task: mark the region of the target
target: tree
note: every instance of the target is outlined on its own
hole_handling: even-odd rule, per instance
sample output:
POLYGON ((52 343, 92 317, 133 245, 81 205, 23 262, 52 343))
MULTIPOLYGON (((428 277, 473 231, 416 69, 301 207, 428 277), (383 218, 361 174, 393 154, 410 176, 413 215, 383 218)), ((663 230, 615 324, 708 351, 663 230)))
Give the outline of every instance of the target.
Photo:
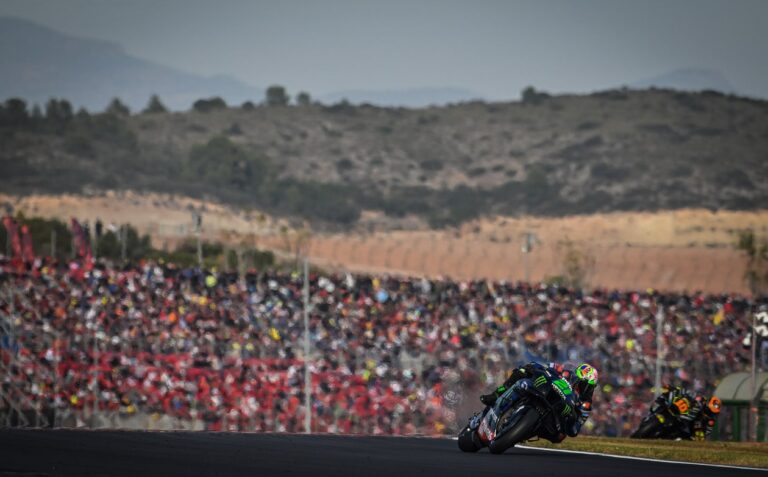
POLYGON ((46 111, 45 115, 47 120, 52 123, 61 123, 69 121, 73 118, 73 109, 70 103, 66 100, 58 100, 52 97, 46 104, 46 111))
POLYGON ((309 106, 311 103, 311 98, 309 94, 310 93, 304 92, 303 91, 298 93, 296 97, 296 101, 299 106, 309 106))
POLYGON ((153 94, 150 99, 147 106, 143 111, 143 113, 149 114, 166 113, 168 110, 157 95, 153 94))
POLYGON ((43 114, 41 109, 39 105, 38 104, 34 104, 31 114, 31 119, 34 121, 39 121, 43 119, 43 114))
POLYGON ((118 98, 113 98, 106 110, 106 113, 111 114, 117 116, 130 116, 130 110, 127 105, 126 105, 118 98))
POLYGON ((206 99, 199 99, 193 103, 193 109, 196 111, 206 113, 216 110, 223 109, 227 109, 227 104, 222 98, 218 97, 213 97, 206 99))
POLYGON ((246 111, 252 111, 256 109, 256 105, 251 101, 246 101, 241 105, 241 109, 245 110, 246 111))
POLYGON ((29 114, 27 110, 27 105, 24 100, 17 98, 12 98, 5 101, 4 105, 0 105, 0 124, 10 126, 19 126, 25 123, 29 118, 29 114))
POLYGON ((266 90, 266 94, 265 101, 268 106, 286 106, 290 99, 286 92, 285 87, 278 85, 272 85, 266 90))
POLYGON ((312 236, 312 232, 308 225, 304 224, 300 229, 290 229, 284 225, 280 227, 280 234, 283 240, 285 251, 294 256, 294 265, 296 270, 300 270, 300 259, 307 256, 310 247, 312 236))
POLYGON ((567 238, 558 243, 558 249, 562 250, 563 256, 563 277, 567 282, 566 284, 575 288, 582 288, 587 286, 588 277, 594 269, 595 259, 592 255, 576 247, 573 241, 567 238))
POLYGON ((71 253, 71 235, 68 227, 65 223, 55 219, 31 218, 25 218, 19 214, 19 222, 22 222, 28 226, 32 241, 35 246, 35 251, 40 255, 50 255, 52 247, 57 257, 61 258, 66 257, 71 253), (50 242, 54 239, 52 231, 55 231, 55 243, 50 242))
POLYGON ((744 278, 747 283, 752 294, 756 296, 758 294, 768 290, 768 241, 765 240, 759 241, 752 230, 740 231, 736 249, 742 250, 747 258, 747 270, 745 271, 744 278))

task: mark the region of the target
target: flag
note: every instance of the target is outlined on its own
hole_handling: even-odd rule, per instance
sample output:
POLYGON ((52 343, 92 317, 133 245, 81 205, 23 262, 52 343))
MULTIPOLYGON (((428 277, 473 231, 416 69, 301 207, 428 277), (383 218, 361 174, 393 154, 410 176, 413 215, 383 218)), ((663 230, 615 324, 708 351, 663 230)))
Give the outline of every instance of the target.
POLYGON ((754 327, 750 326, 750 330, 742 341, 742 345, 746 348, 751 347, 753 337, 757 339, 756 345, 760 345, 763 340, 768 340, 768 311, 762 310, 754 315, 754 327))
POLYGON ((35 261, 35 250, 32 244, 32 237, 29 233, 29 227, 25 224, 21 226, 21 246, 25 262, 31 263, 35 261))
POLYGON ((90 270, 92 266, 92 254, 89 237, 87 235, 84 229, 77 220, 73 217, 71 221, 72 234, 77 256, 84 259, 86 270, 90 270))
POLYGON ((77 256, 83 256, 84 252, 83 231, 81 226, 77 220, 73 217, 71 219, 72 239, 74 243, 75 253, 76 251, 77 256))
POLYGON ((723 322, 725 318, 725 314, 724 309, 723 307, 718 307, 718 310, 712 318, 712 321, 714 325, 719 325, 723 322))
POLYGON ((22 247, 23 257, 24 261, 30 263, 34 261, 35 257, 32 241, 28 226, 25 224, 21 226, 22 238, 22 247))
POLYGON ((754 331, 758 338, 762 338, 763 339, 768 338, 768 311, 760 311, 755 317, 755 322, 754 331))
POLYGON ((21 243, 18 232, 18 226, 15 220, 10 216, 5 216, 3 219, 3 224, 6 230, 11 242, 11 250, 13 258, 22 258, 22 250, 21 243))

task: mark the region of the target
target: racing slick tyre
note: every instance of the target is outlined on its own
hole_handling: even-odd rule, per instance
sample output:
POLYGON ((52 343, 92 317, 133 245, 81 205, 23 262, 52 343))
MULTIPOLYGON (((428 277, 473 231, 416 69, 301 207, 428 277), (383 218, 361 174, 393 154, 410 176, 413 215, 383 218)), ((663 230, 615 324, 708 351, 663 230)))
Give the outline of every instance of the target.
POLYGON ((539 412, 535 409, 531 408, 521 417, 513 428, 505 434, 491 441, 489 445, 489 451, 493 454, 501 454, 509 448, 531 436, 540 418, 539 412))
POLYGON ((480 450, 481 446, 477 444, 476 439, 476 433, 468 427, 464 427, 460 433, 458 437, 458 445, 460 449, 464 452, 468 452, 472 453, 480 450))
POLYGON ((653 418, 654 419, 648 419, 643 421, 640 426, 635 432, 631 434, 630 438, 639 438, 643 439, 656 438, 658 437, 661 431, 662 425, 657 419, 653 418))

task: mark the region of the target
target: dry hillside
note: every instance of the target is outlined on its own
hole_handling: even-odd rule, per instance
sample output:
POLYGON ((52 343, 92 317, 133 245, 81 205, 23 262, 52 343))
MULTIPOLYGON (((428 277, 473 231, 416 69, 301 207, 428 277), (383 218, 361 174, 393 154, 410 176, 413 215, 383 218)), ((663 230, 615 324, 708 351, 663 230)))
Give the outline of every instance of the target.
POLYGON ((126 115, 117 111, 98 115, 62 113, 0 121, 0 169, 4 192, 20 194, 95 191, 109 189, 138 190, 213 198, 223 202, 262 209, 277 215, 302 217, 327 226, 357 223, 364 210, 378 211, 391 221, 415 218, 438 226, 453 225, 482 216, 527 214, 557 216, 598 212, 673 209, 688 207, 738 210, 768 208, 768 150, 768 102, 710 93, 687 93, 659 90, 637 91, 613 91, 583 96, 537 96, 521 103, 470 103, 422 109, 385 108, 346 105, 209 108, 181 113, 146 113, 126 115))

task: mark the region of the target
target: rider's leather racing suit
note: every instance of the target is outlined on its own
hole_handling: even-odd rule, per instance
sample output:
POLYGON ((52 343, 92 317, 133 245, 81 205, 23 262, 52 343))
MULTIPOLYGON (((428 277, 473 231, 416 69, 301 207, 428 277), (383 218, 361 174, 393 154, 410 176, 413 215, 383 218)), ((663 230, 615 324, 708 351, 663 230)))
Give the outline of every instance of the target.
POLYGON ((713 413, 707 405, 707 398, 698 394, 695 398, 690 412, 691 418, 690 436, 692 439, 696 439, 695 432, 698 427, 699 428, 704 430, 704 437, 708 437, 711 433, 714 427, 717 417, 717 415, 713 413))

